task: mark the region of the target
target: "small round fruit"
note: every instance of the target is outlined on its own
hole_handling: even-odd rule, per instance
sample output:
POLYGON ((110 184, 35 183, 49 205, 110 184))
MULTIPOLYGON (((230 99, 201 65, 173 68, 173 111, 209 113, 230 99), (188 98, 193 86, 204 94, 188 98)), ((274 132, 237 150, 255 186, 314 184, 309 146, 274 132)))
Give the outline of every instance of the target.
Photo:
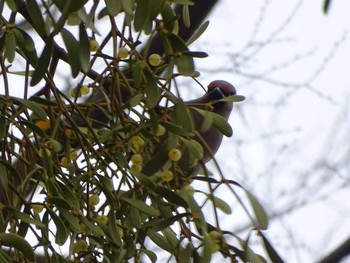
POLYGON ((82 87, 81 85, 80 91, 82 95, 87 95, 89 93, 90 89, 88 86, 84 85, 82 87))
POLYGON ((34 213, 38 214, 42 212, 44 207, 42 204, 35 204, 31 205, 31 206, 34 213))
POLYGON ((161 55, 155 54, 151 54, 148 59, 149 64, 153 66, 159 66, 161 64, 162 60, 163 59, 159 56, 161 55))
POLYGON ((50 120, 39 120, 35 122, 35 125, 41 129, 41 130, 46 131, 50 129, 51 127, 50 120))
POLYGON ((142 165, 140 164, 132 164, 130 170, 131 173, 138 173, 142 171, 142 165))
POLYGON ((79 240, 75 243, 72 245, 72 252, 75 253, 79 253, 87 250, 88 246, 87 242, 85 240, 81 239, 82 240, 79 240))
POLYGON ((100 200, 98 195, 96 194, 91 194, 89 198, 89 205, 96 206, 99 202, 100 200))
POLYGON ((165 134, 166 130, 165 127, 159 124, 157 127, 157 129, 155 135, 155 136, 160 137, 165 134))
POLYGON ((160 175, 161 179, 165 182, 171 182, 169 181, 173 180, 174 176, 173 172, 167 169, 165 170, 163 170, 160 175))
POLYGON ((118 51, 118 58, 125 59, 123 58, 127 58, 129 54, 128 55, 128 50, 124 47, 120 47, 118 51))
POLYGON ((133 148, 137 151, 139 151, 141 149, 145 142, 139 135, 134 135, 136 136, 133 136, 131 140, 132 142, 133 148))
POLYGON ((134 164, 142 164, 143 160, 143 158, 141 154, 133 154, 130 159, 132 160, 130 161, 134 164))
POLYGON ((99 50, 100 47, 98 43, 95 39, 91 39, 90 41, 89 39, 90 50, 91 52, 95 52, 99 50))
POLYGON ((108 221, 108 217, 104 215, 97 215, 96 217, 96 221, 104 225, 106 225, 108 221))
POLYGON ((180 160, 182 156, 182 154, 180 150, 175 148, 173 148, 169 150, 168 153, 168 157, 170 160, 175 162, 180 160))

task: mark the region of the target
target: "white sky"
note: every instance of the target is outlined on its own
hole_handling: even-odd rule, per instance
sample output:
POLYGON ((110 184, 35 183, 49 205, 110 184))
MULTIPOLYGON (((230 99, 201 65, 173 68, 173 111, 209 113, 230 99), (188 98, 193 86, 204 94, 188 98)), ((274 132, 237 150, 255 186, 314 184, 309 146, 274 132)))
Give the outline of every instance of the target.
POLYGON ((350 61, 349 16, 350 2, 346 0, 333 0, 328 16, 322 13, 323 1, 270 1, 222 0, 210 17, 211 24, 204 37, 192 48, 206 50, 211 57, 197 63, 205 83, 216 78, 223 78, 235 84, 239 94, 247 96, 246 101, 237 106, 236 110, 230 120, 234 130, 234 136, 226 140, 217 156, 224 169, 226 175, 232 173, 232 177, 253 191, 266 206, 268 211, 277 213, 291 204, 307 201, 306 205, 300 208, 295 208, 279 220, 273 220, 268 232, 271 240, 287 262, 315 262, 350 235, 350 202, 346 201, 350 195, 349 186, 340 189, 341 185, 348 185, 350 177, 349 170, 345 170, 341 176, 334 172, 330 172, 315 163, 324 155, 332 162, 348 147, 346 121, 349 121, 350 61), (239 58, 249 54, 248 44, 266 42, 271 36, 275 36, 247 62, 239 65, 245 76, 236 72, 232 61, 239 62, 239 58), (339 119, 342 111, 344 119, 339 119), (297 11, 291 15, 298 5, 297 11), (218 72, 210 73, 214 69, 218 72))

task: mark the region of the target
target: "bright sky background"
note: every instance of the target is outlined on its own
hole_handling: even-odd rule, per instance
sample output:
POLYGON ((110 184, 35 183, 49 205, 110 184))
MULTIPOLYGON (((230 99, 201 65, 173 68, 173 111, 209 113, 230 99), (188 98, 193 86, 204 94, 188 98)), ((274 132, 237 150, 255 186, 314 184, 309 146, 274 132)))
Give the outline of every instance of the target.
MULTIPOLYGON (((346 158, 349 148, 349 129, 350 61, 349 14, 350 2, 346 0, 333 0, 328 16, 322 12, 323 0, 313 1, 271 1, 222 0, 210 17, 210 26, 201 40, 192 49, 206 50, 211 57, 197 62, 204 85, 214 79, 224 79, 233 83, 240 94, 246 96, 246 101, 237 105, 230 122, 234 130, 234 136, 224 141, 217 158, 224 169, 224 174, 241 183, 257 195, 270 213, 277 213, 285 209, 291 210, 277 220, 273 220, 267 233, 275 246, 287 262, 314 262, 345 240, 350 234, 350 201, 350 176, 346 158), (247 60, 243 58, 248 56, 257 44, 262 44, 262 48, 247 60), (341 167, 336 166, 341 160, 344 162, 341 167), (238 72, 235 63, 239 65, 238 72)), ((228 219, 228 225, 233 223, 228 219)))

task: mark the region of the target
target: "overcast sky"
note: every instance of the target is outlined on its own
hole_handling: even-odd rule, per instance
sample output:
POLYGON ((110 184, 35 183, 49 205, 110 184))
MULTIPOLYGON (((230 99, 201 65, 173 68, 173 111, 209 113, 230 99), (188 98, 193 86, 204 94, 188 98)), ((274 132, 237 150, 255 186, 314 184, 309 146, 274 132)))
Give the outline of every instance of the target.
POLYGON ((217 156, 224 169, 225 175, 230 176, 250 189, 260 197, 270 213, 278 213, 285 209, 290 210, 277 220, 273 220, 268 233, 276 247, 288 262, 313 262, 332 249, 350 235, 350 206, 349 171, 345 164, 341 167, 337 166, 348 151, 349 112, 350 60, 349 18, 350 2, 346 0, 334 0, 327 16, 322 11, 323 1, 268 1, 222 0, 210 17, 210 27, 201 40, 191 48, 203 49, 211 55, 208 59, 197 61, 204 82, 219 78, 228 80, 236 86, 238 93, 246 96, 246 101, 238 105, 230 121, 234 131, 234 136, 226 140, 217 156))

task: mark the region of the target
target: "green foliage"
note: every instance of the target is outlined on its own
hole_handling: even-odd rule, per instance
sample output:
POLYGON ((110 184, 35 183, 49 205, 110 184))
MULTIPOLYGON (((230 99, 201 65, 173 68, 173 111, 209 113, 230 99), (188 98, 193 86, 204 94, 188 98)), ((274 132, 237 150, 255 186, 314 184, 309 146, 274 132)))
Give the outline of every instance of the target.
MULTIPOLYGON (((259 258, 248 245, 248 240, 243 240, 230 230, 221 229, 219 215, 235 218, 233 203, 216 196, 216 190, 225 188, 244 207, 250 219, 252 231, 261 237, 270 258, 280 259, 261 231, 267 228, 268 220, 264 209, 253 195, 247 191, 248 199, 243 201, 237 191, 243 187, 233 181, 227 181, 219 172, 220 180, 208 176, 208 172, 204 169, 205 176, 186 176, 177 162, 168 158, 169 149, 187 149, 194 166, 203 156, 203 146, 196 139, 190 111, 196 110, 206 118, 201 129, 205 130, 214 124, 224 135, 231 136, 233 130, 224 118, 210 111, 187 105, 174 92, 179 79, 185 77, 195 79, 198 74, 195 69, 194 58, 205 58, 207 53, 189 50, 188 45, 197 40, 209 24, 205 22, 187 42, 179 36, 178 18, 188 26, 192 25, 189 10, 192 1, 141 0, 101 1, 65 0, 21 1, 8 0, 0 4, 0 75, 4 92, 0 97, 0 189, 2 193, 0 207, 0 245, 11 249, 0 250, 0 262, 19 262, 34 261, 36 247, 45 250, 46 262, 88 261, 93 262, 125 262, 131 259, 141 261, 145 257, 155 263, 160 255, 154 251, 159 248, 169 257, 179 261, 209 262, 213 253, 220 253, 224 257, 247 259, 259 258), (149 50, 157 33, 164 51, 153 65, 148 64, 149 50), (173 10, 173 3, 183 5, 183 17, 179 18, 173 10), (197 189, 190 184, 194 182, 207 184, 208 191, 197 189), (168 181, 163 179, 160 174, 165 169, 175 176, 168 181), (24 86, 24 96, 13 96, 13 91, 24 86), (70 243, 68 252, 61 251, 60 246, 70 243), (249 200, 252 208, 250 213, 245 202, 249 200), (26 241, 30 233, 37 240, 26 241), (210 206, 212 215, 203 213, 210 206), (15 75, 17 79, 13 82, 8 78, 15 75), (159 126, 165 131, 159 133, 159 126), (95 47, 91 47, 92 39, 95 47)), ((234 102, 243 100, 243 96, 234 96, 227 99, 234 102)))

